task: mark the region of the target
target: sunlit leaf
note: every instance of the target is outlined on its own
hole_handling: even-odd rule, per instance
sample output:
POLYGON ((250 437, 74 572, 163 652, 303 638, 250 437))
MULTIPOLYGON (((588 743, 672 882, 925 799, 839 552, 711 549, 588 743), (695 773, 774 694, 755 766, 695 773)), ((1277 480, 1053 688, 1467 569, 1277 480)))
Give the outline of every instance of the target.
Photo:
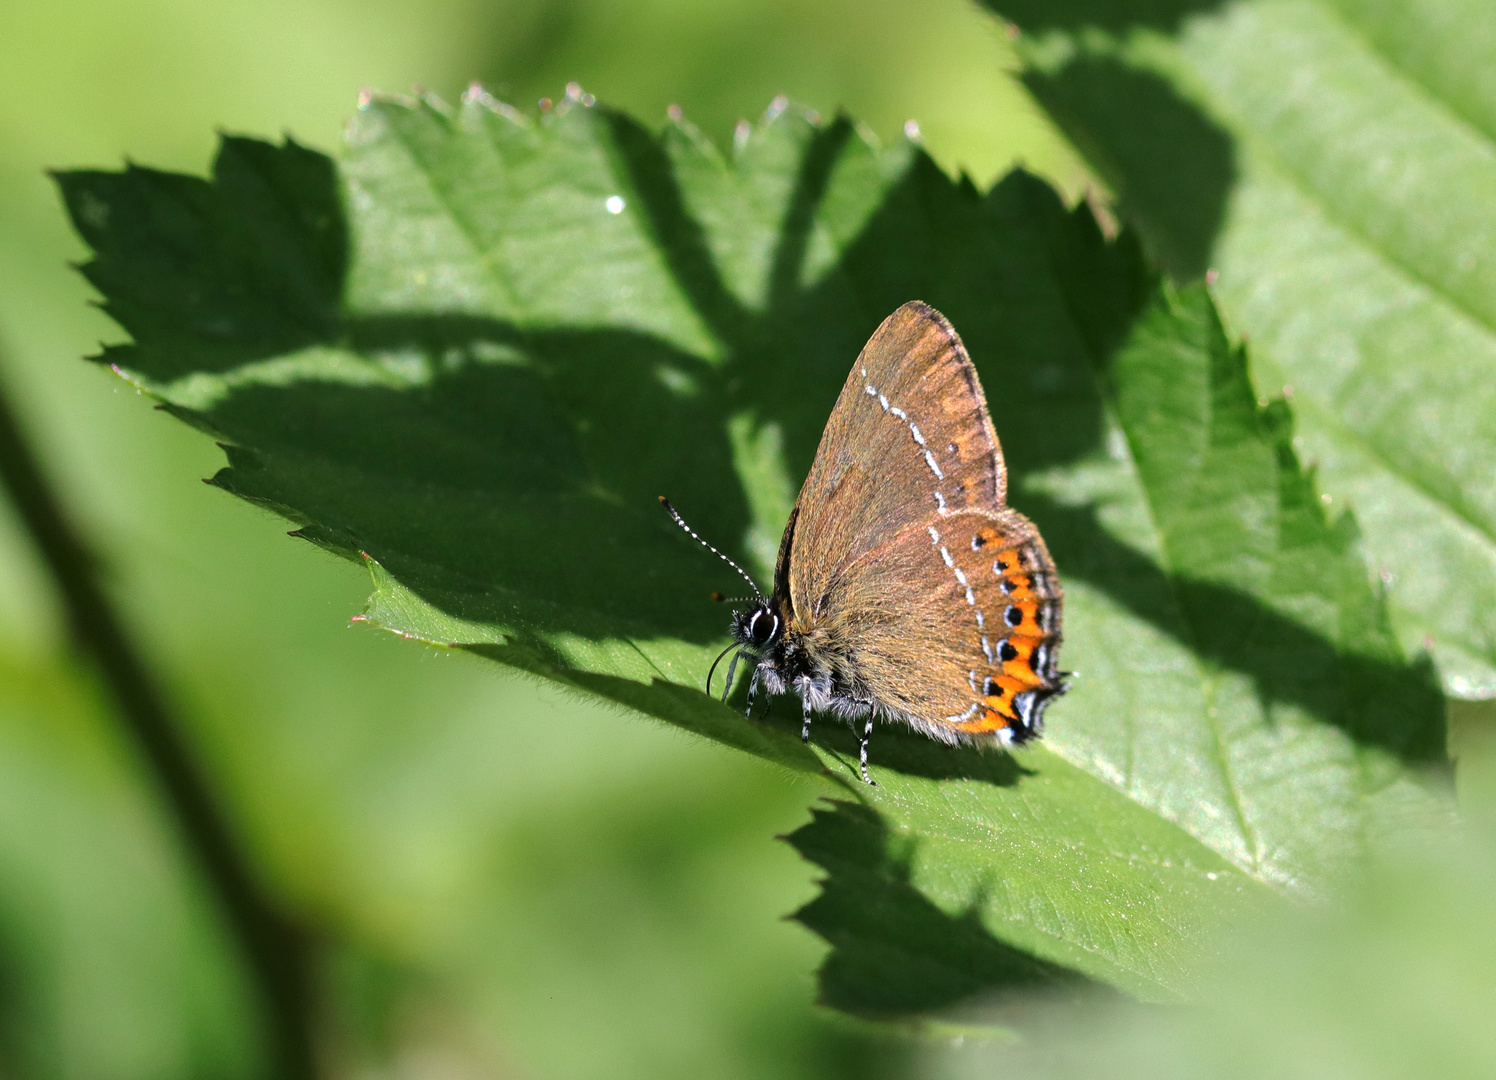
POLYGON ((1473 698, 1496 695, 1496 294, 1496 86, 1487 75, 1496 41, 1496 9, 1481 0, 1057 0, 986 0, 1019 25, 1028 86, 1117 192, 1120 213, 1181 281, 1217 271, 1216 293, 1231 326, 1250 339, 1264 387, 1291 388, 1306 458, 1320 461, 1325 494, 1353 506, 1364 529, 1367 567, 1385 581, 1398 636, 1408 650, 1431 647, 1448 692, 1473 698))
POLYGON ((1145 999, 1178 999, 1219 924, 1276 896, 1323 894, 1387 834, 1429 824, 1443 806, 1417 779, 1443 749, 1438 695, 1426 664, 1406 660, 1363 568, 1352 520, 1329 521, 1292 447, 1287 406, 1258 403, 1243 354, 1230 348, 1207 294, 1159 285, 1131 235, 1107 243, 1087 208, 1067 211, 1047 186, 1019 172, 985 194, 945 176, 912 144, 875 149, 844 118, 822 124, 792 111, 768 117, 726 157, 680 122, 655 136, 621 114, 568 101, 533 122, 478 94, 454 112, 435 102, 372 101, 357 117, 340 167, 305 149, 227 138, 208 182, 137 168, 60 177, 75 223, 97 255, 84 269, 134 339, 103 357, 178 416, 223 440, 231 463, 213 482, 296 522, 299 536, 370 565, 376 588, 364 620, 421 641, 474 651, 801 771, 826 772, 841 803, 791 839, 831 875, 802 920, 837 944, 823 984, 828 1001, 870 1015, 920 1012, 950 1003, 940 974, 962 967, 960 986, 1103 982, 1145 999), (824 720, 804 748, 795 706, 753 722, 701 692, 709 664, 725 642, 725 612, 708 598, 737 579, 661 515, 656 497, 667 493, 698 529, 766 579, 779 533, 853 356, 885 315, 912 297, 932 302, 958 326, 982 375, 1011 470, 1011 500, 1039 523, 1067 583, 1065 665, 1081 672, 1042 746, 1007 755, 952 750, 903 732, 876 732, 872 789, 857 781, 851 734, 824 720))

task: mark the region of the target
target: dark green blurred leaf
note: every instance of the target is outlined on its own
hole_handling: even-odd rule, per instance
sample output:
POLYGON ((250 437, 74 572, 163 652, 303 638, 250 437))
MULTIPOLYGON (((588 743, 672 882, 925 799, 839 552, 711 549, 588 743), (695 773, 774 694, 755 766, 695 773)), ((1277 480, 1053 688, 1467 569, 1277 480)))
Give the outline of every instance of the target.
MULTIPOLYGON (((947 178, 907 142, 879 152, 842 119, 822 125, 792 111, 770 118, 724 158, 684 123, 655 137, 621 114, 568 101, 535 124, 479 95, 454 113, 436 103, 373 102, 357 117, 341 174, 350 248, 337 328, 311 318, 337 229, 318 214, 338 195, 302 150, 227 140, 211 186, 146 171, 62 175, 67 203, 99 254, 87 272, 100 287, 148 297, 163 261, 172 283, 202 281, 206 311, 252 312, 274 324, 204 343, 181 335, 182 301, 130 324, 146 337, 106 358, 181 417, 225 439, 231 464, 214 482, 296 521, 307 539, 370 564, 377 587, 365 619, 414 639, 476 651, 798 769, 831 774, 862 806, 843 852, 798 833, 797 845, 832 872, 827 897, 803 917, 838 942, 903 941, 938 965, 948 931, 987 941, 970 979, 996 985, 1042 977, 1101 980, 1144 998, 1178 998, 1219 922, 1277 892, 1322 893, 1388 833, 1427 824, 1440 810, 1406 768, 1439 758, 1441 714, 1425 667, 1404 660, 1357 559, 1353 524, 1328 525, 1288 442, 1286 408, 1261 408, 1203 293, 1158 290, 1132 239, 1106 243, 1087 209, 1068 213, 1047 186, 1018 173, 986 195, 947 178), (813 752, 798 743, 798 717, 751 723, 699 691, 726 621, 706 595, 732 578, 661 516, 654 496, 667 492, 700 529, 766 576, 779 532, 851 359, 883 316, 913 296, 935 303, 960 329, 982 373, 1010 462, 1014 502, 1038 521, 1067 579, 1067 662, 1085 675, 1055 712, 1049 745, 1009 757, 954 750, 892 730, 874 739, 877 789, 850 780, 851 735, 823 723, 813 752), (858 913, 834 900, 846 872, 891 883, 890 900, 858 913), (124 216, 191 223, 138 250, 123 238, 124 216), (267 220, 263 231, 232 222, 239 205, 267 220)), ((876 1013, 937 1007, 929 997, 865 1006, 831 991, 838 1005, 876 1013)))
POLYGON ((1291 385, 1306 455, 1321 461, 1326 491, 1353 504, 1366 531, 1367 564, 1387 582, 1395 624, 1406 649, 1429 641, 1448 691, 1460 696, 1496 695, 1496 302, 1496 85, 1488 76, 1496 41, 1496 8, 1482 0, 1256 0, 1227 4, 1214 0, 986 0, 1019 25, 1028 86, 1117 192, 1121 214, 1140 228, 1153 250, 1181 280, 1218 270, 1217 294, 1231 323, 1249 337, 1266 386, 1291 385))

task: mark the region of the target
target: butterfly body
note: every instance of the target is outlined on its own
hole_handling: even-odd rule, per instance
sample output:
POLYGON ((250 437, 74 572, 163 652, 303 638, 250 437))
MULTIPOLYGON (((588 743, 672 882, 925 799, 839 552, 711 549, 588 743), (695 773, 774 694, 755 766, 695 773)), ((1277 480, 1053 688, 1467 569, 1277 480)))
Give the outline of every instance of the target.
POLYGON ((1065 689, 1057 667, 1063 596, 1052 560, 1034 524, 1006 504, 1006 468, 976 371, 952 326, 929 306, 911 301, 886 319, 859 355, 833 409, 809 475, 783 533, 771 595, 733 617, 732 634, 741 654, 754 659, 749 705, 757 689, 801 695, 807 721, 818 710, 863 723, 864 777, 867 739, 875 719, 897 722, 945 743, 1018 743, 1039 734, 1046 705, 1065 689))
POLYGON ((772 694, 799 693, 809 712, 827 712, 853 722, 871 717, 899 723, 945 743, 1019 743, 1038 734, 1047 702, 1064 689, 1057 672, 1059 593, 1043 549, 1022 543, 972 557, 967 554, 987 547, 982 536, 1023 537, 1023 523, 970 513, 947 518, 938 540, 924 527, 897 537, 867 557, 880 584, 889 579, 905 584, 872 596, 860 581, 839 582, 817 603, 797 611, 789 599, 777 593, 734 620, 734 639, 754 656, 753 686, 772 694), (950 582, 932 582, 922 563, 935 556, 945 565, 942 551, 951 555, 950 582), (985 571, 994 577, 989 606, 999 621, 990 620, 972 583, 985 571), (939 615, 965 603, 970 626, 948 625, 939 615), (958 559, 946 537, 965 537, 967 549, 958 559))

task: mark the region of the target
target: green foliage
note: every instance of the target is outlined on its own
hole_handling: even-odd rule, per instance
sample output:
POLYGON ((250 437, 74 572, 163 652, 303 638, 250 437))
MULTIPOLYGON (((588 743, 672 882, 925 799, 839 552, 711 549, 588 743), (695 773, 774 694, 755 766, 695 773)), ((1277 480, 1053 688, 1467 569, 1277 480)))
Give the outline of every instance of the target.
POLYGON ((249 1017, 254 1003, 213 905, 175 857, 176 837, 131 773, 137 765, 134 748, 121 740, 102 704, 65 668, 0 662, 0 817, 22 826, 0 836, 0 910, 8 917, 0 942, 0 1065, 8 1076, 112 1076, 127 1070, 243 1080, 258 1076, 263 1058, 249 1017), (114 1024, 80 1025, 64 1021, 70 1008, 119 1019, 114 1024))
MULTIPOLYGON (((1251 928, 1221 966, 1207 999, 1183 1008, 1155 1011, 1124 1003, 1061 1008, 1041 999, 1028 1011, 1024 1045, 974 1044, 936 1049, 918 1075, 951 1079, 999 1076, 1016 1080, 1114 1077, 1120 1080, 1246 1080, 1259 1077, 1314 1078, 1337 1076, 1390 1080, 1422 1075, 1461 1080, 1488 1076, 1496 1053, 1496 1034, 1489 1021, 1496 990, 1496 929, 1490 897, 1496 884, 1495 837, 1487 831, 1376 863, 1353 899, 1339 909, 1302 911, 1251 928)), ((1005 1007, 972 1010, 966 1027, 998 1021, 1005 1007)))
POLYGON ((1481 0, 1246 0, 1180 0, 1119 4, 1078 0, 986 0, 1019 25, 1026 84, 1117 193, 1119 213, 1141 230, 1152 250, 1181 281, 1218 270, 1217 294, 1231 324, 1250 340, 1265 386, 1291 385, 1306 455, 1321 461, 1326 491, 1353 504, 1366 533, 1367 563, 1386 580, 1398 638, 1410 649, 1428 642, 1450 693, 1481 698, 1496 693, 1496 400, 1496 268, 1488 256, 1496 236, 1496 85, 1487 76, 1496 38, 1496 9, 1481 0))
POLYGON ((793 111, 770 117, 724 156, 683 122, 655 136, 622 114, 569 101, 533 122, 479 95, 454 112, 435 102, 373 101, 357 116, 341 167, 299 147, 225 138, 210 182, 137 168, 59 176, 75 224, 96 254, 84 270, 133 339, 102 358, 178 416, 223 440, 230 464, 213 483, 297 522, 299 536, 370 566, 376 589, 364 619, 413 639, 470 651, 589 692, 804 773, 827 771, 838 801, 790 840, 829 874, 824 893, 798 916, 836 946, 822 978, 827 1002, 869 1016, 919 1014, 953 1004, 953 989, 1105 984, 1146 1000, 1181 998, 1220 926, 1282 895, 1322 895, 1390 836, 1438 822, 1445 808, 1418 775, 1443 752, 1441 705, 1428 663, 1405 658, 1365 572, 1350 517, 1330 521, 1294 450, 1287 404, 1258 401, 1243 353, 1230 349, 1207 292, 1156 282, 1131 234, 1107 242, 1087 208, 1068 211, 1046 185, 1017 172, 985 194, 947 177, 910 143, 877 150, 845 118, 823 123, 793 111), (822 722, 811 750, 798 743, 798 715, 751 721, 700 692, 710 660, 725 642, 724 612, 706 598, 733 579, 661 516, 654 497, 667 492, 696 527, 766 577, 779 532, 851 359, 881 318, 911 297, 934 303, 958 326, 982 374, 1011 470, 1011 500, 1041 526, 1067 588, 1065 664, 1082 672, 1041 747, 1004 755, 952 750, 901 732, 876 733, 874 789, 856 782, 851 734, 822 722))

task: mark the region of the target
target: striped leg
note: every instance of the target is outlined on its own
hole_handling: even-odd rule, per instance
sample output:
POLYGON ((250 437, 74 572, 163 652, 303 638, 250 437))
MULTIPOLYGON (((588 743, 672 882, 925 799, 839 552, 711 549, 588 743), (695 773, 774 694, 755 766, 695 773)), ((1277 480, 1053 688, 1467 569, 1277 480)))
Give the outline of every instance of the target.
MULTIPOLYGON (((734 654, 730 661, 726 676, 726 680, 722 696, 722 702, 726 703, 730 694, 737 665, 743 654, 743 650, 739 649, 734 654)), ((710 682, 710 673, 707 680, 710 682)))
POLYGON ((747 694, 747 704, 745 712, 745 717, 751 719, 753 715, 753 710, 755 697, 760 681, 759 668, 755 665, 751 676, 747 694))
POLYGON ((802 729, 802 742, 808 743, 810 730, 812 711, 809 696, 802 687, 803 720, 802 729))
POLYGON ((868 753, 869 741, 874 721, 873 707, 869 704, 864 728, 860 742, 860 767, 863 780, 871 786, 878 786, 871 779, 868 772, 868 753))

